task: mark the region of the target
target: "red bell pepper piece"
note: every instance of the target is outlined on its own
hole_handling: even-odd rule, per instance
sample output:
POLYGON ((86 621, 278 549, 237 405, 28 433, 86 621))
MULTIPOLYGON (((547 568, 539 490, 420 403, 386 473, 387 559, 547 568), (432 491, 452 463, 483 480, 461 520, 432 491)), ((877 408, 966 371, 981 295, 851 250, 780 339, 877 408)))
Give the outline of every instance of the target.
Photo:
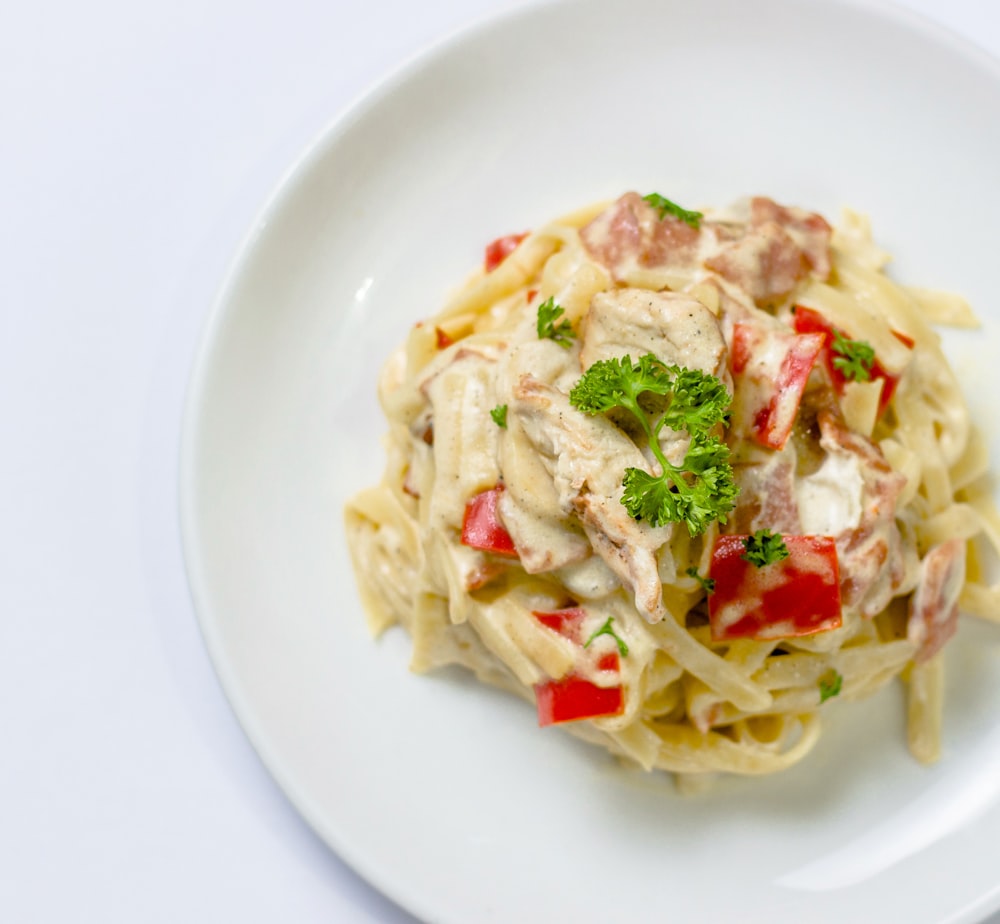
MULTIPOLYGON (((820 312, 796 304, 794 315, 794 327, 798 333, 821 333, 824 337, 824 342, 820 357, 823 364, 837 393, 842 395, 848 380, 842 371, 834 363, 833 339, 835 331, 845 337, 844 332, 836 328, 820 312)), ((871 380, 882 379, 883 383, 879 401, 878 416, 882 415, 893 397, 899 381, 899 376, 890 374, 879 362, 876 356, 870 371, 871 380)), ((911 349, 915 342, 906 335, 893 331, 894 336, 911 349)))
POLYGON ((580 607, 573 607, 554 611, 545 612, 533 611, 533 616, 542 624, 563 636, 582 645, 583 641, 581 634, 582 623, 587 613, 580 607))
POLYGON ((465 507, 461 536, 461 542, 469 547, 502 555, 517 556, 517 550, 510 535, 500 520, 497 508, 498 501, 503 491, 503 486, 498 484, 494 488, 481 492, 470 499, 465 507))
POLYGON ((761 325, 738 322, 734 325, 731 358, 732 368, 742 406, 741 419, 756 442, 768 448, 779 450, 783 448, 791 432, 811 369, 824 343, 823 337, 817 333, 798 334, 785 330, 768 328, 761 325))
MULTIPOLYGON (((561 680, 538 684, 535 688, 539 727, 566 722, 621 714, 624 708, 624 698, 621 686, 599 687, 576 674, 572 673, 561 680)), ((617 668, 617 653, 615 657, 617 668)))
MULTIPOLYGON (((535 686, 538 721, 540 727, 566 722, 620 714, 624 708, 624 694, 620 685, 601 687, 573 672, 564 678, 540 683, 535 686)), ((586 612, 578 606, 550 612, 533 612, 534 616, 545 626, 582 646, 583 642, 581 631, 586 612)), ((597 657, 595 664, 598 670, 618 672, 620 666, 618 651, 611 651, 597 657)))
POLYGON ((503 236, 486 245, 484 257, 484 268, 486 272, 491 272, 513 252, 521 241, 527 237, 527 233, 522 233, 503 236))
POLYGON ((716 538, 709 574, 714 583, 714 591, 709 596, 709 615, 712 638, 718 641, 741 638, 764 640, 807 635, 839 627, 842 621, 838 557, 834 540, 824 536, 783 536, 789 555, 784 559, 759 567, 743 558, 747 535, 726 535, 716 538))

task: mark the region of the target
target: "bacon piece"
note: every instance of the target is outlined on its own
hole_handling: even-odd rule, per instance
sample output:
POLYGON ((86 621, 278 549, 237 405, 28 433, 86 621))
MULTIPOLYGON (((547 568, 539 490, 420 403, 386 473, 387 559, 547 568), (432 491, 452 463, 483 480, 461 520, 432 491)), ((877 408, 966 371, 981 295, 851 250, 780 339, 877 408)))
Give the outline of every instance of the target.
POLYGON ((744 290, 760 306, 772 304, 789 294, 809 272, 809 265, 801 249, 790 234, 775 222, 767 222, 752 229, 744 236, 720 249, 705 260, 705 266, 723 278, 744 290))
POLYGON ((768 454, 766 459, 758 462, 738 463, 733 466, 735 481, 740 490, 735 507, 726 526, 726 532, 751 534, 759 529, 768 528, 783 534, 797 534, 802 532, 795 489, 796 483, 796 457, 793 451, 787 448, 784 452, 768 454))
POLYGON ((777 224, 792 238, 813 274, 822 280, 828 279, 831 269, 830 244, 832 230, 827 221, 820 215, 795 207, 784 207, 766 197, 754 197, 750 204, 750 227, 757 228, 770 223, 777 224))
POLYGON ((959 612, 958 601, 965 578, 965 542, 958 538, 954 538, 932 548, 921 561, 918 584, 910 600, 907 631, 908 639, 919 647, 914 660, 921 664, 933 657, 956 632, 959 612))
POLYGON ((750 217, 746 234, 724 246, 704 261, 707 267, 747 292, 759 306, 772 304, 790 293, 799 282, 811 274, 824 281, 831 272, 830 246, 831 228, 822 216, 799 208, 781 206, 769 198, 755 197, 750 201, 750 217))
POLYGON ((580 230, 581 238, 591 256, 609 270, 615 281, 657 288, 681 288, 692 282, 706 267, 747 292, 759 306, 769 305, 789 294, 810 273, 824 280, 830 273, 829 245, 831 229, 821 216, 798 208, 781 206, 767 198, 752 198, 740 217, 718 220, 703 218, 696 229, 671 214, 663 215, 635 192, 628 192, 580 230))
POLYGON ((700 232, 674 216, 667 215, 661 220, 659 212, 647 203, 635 192, 628 192, 580 230, 580 235, 584 245, 593 258, 606 267, 616 281, 628 281, 635 272, 651 268, 692 272, 700 265, 699 244, 700 232))
POLYGON ((848 429, 839 413, 834 408, 819 410, 817 421, 821 433, 820 446, 829 453, 847 453, 857 456, 863 485, 861 515, 857 527, 843 532, 835 537, 843 577, 842 594, 845 605, 858 608, 862 615, 870 618, 883 610, 906 578, 907 569, 900 536, 895 521, 896 501, 906 482, 906 478, 891 468, 878 446, 867 438, 848 429))

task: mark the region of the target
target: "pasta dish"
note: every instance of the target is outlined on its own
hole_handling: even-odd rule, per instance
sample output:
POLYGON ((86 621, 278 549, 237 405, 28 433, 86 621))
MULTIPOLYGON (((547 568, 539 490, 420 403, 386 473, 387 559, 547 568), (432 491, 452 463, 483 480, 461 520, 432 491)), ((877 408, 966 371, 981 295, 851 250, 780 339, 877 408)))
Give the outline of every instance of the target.
POLYGON ((660 195, 632 193, 489 245, 481 267, 435 317, 416 324, 383 369, 378 394, 388 422, 384 478, 351 499, 344 514, 360 592, 374 634, 400 623, 412 637, 412 668, 420 673, 454 663, 535 703, 540 726, 557 725, 647 769, 660 768, 691 785, 715 773, 758 774, 782 770, 801 760, 816 743, 828 702, 869 696, 896 677, 906 683, 908 747, 920 761, 934 761, 940 751, 944 648, 963 613, 997 620, 1000 589, 987 578, 1000 542, 1000 524, 987 482, 987 454, 932 325, 976 326, 976 319, 960 296, 900 285, 890 279, 865 217, 847 210, 836 229, 818 214, 758 196, 719 210, 689 211, 660 195))

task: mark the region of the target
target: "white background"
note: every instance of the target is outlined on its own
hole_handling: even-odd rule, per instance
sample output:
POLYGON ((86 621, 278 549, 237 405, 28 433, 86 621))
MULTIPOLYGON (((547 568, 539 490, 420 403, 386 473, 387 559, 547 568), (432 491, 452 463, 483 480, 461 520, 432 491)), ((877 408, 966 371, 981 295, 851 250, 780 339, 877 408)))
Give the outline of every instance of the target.
MULTIPOLYGON (((202 644, 185 580, 177 513, 177 456, 184 392, 203 324, 230 261, 261 205, 296 156, 368 86, 423 48, 488 13, 518 6, 509 0, 370 0, 356 4, 340 0, 163 0, 142 4, 97 0, 82 5, 59 0, 6 8, 0 22, 0 381, 0 847, 0 921, 25 922, 409 922, 415 920, 366 886, 317 839, 289 806, 246 741, 219 689, 202 644)), ((993 0, 908 0, 904 3, 1000 56, 1000 6, 993 0)))

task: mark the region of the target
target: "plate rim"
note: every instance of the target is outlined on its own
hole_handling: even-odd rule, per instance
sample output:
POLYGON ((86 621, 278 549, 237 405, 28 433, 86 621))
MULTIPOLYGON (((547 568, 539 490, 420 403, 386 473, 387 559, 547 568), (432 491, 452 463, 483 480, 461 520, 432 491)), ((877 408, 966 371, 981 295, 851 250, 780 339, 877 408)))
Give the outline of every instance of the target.
MULTIPOLYGON (((531 20, 541 10, 572 7, 584 3, 613 5, 617 0, 526 0, 482 14, 417 47, 333 114, 278 174, 233 251, 204 318, 186 380, 179 429, 177 494, 183 565, 198 628, 229 708, 264 769, 302 820, 347 867, 400 910, 428 921, 437 919, 434 907, 423 907, 417 895, 400 896, 389 874, 356 850, 314 805, 311 797, 293 778, 281 757, 269 748, 259 719, 242 699, 241 682, 226 652, 209 601, 209 577, 203 573, 195 484, 199 464, 201 400, 226 322, 233 313, 233 299, 246 268, 273 219, 344 138, 377 107, 416 74, 470 40, 517 19, 531 20)), ((1000 59, 966 36, 918 11, 889 0, 796 0, 802 5, 859 10, 899 27, 916 31, 985 71, 1000 85, 1000 59)), ((956 912, 949 920, 971 922, 1000 909, 1000 875, 995 890, 956 912)))

